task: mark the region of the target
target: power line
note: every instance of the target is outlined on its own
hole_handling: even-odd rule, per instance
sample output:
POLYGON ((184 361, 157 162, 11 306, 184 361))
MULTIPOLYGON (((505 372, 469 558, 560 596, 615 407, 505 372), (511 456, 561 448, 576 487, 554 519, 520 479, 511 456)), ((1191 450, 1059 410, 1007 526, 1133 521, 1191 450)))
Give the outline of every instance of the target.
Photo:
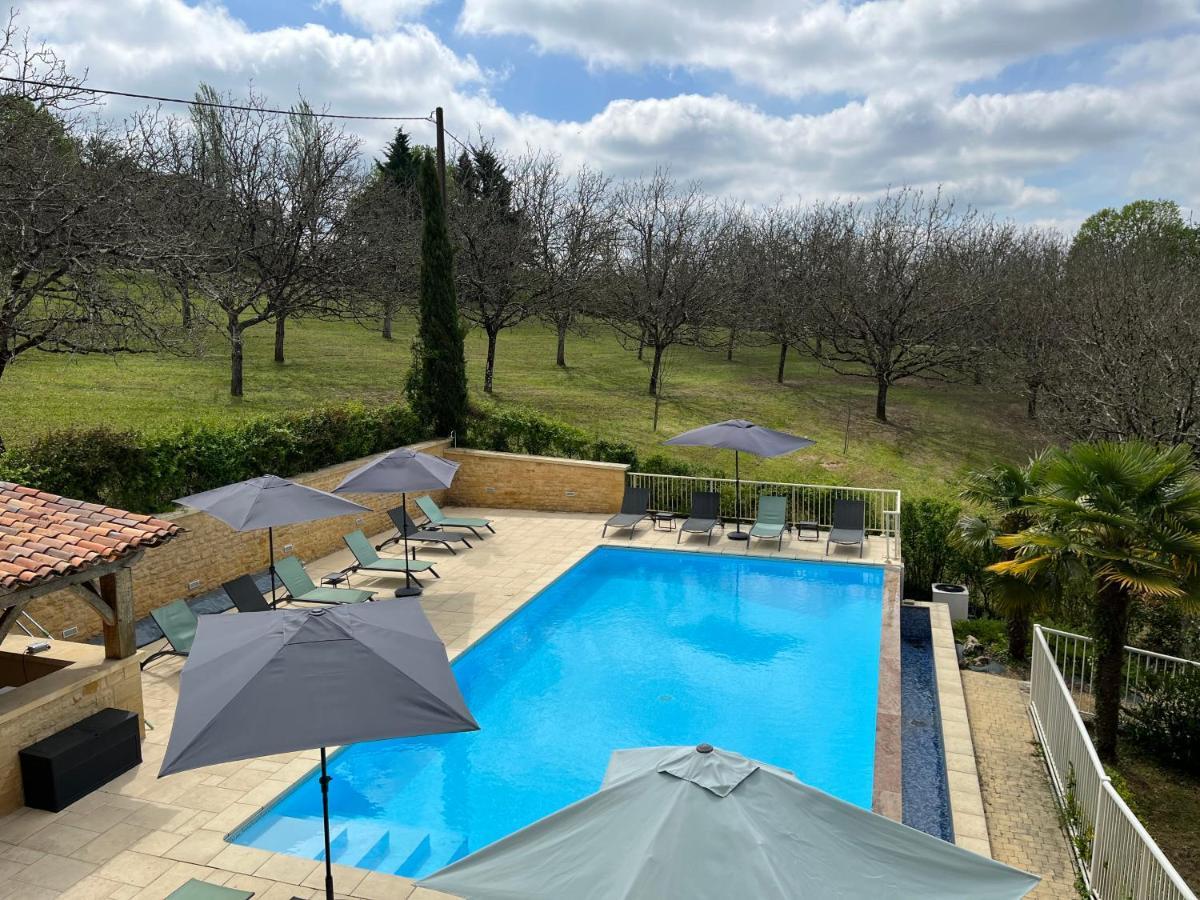
POLYGON ((231 104, 191 99, 186 99, 72 85, 68 86, 58 83, 4 76, 0 76, 0 81, 18 84, 95 94, 211 108, 215 108, 285 115, 297 115, 321 118, 348 120, 394 121, 419 121, 434 124, 433 114, 422 116, 385 116, 338 114, 313 111, 287 110, 231 104))

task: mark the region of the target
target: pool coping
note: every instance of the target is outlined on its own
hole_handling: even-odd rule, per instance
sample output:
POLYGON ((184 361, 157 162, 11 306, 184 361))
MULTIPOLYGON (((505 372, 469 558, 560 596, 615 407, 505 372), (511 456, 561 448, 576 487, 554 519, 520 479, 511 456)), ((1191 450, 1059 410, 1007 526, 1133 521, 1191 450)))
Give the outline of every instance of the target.
POLYGON ((904 605, 920 607, 929 611, 934 667, 937 686, 955 845, 990 858, 994 858, 988 833, 980 782, 955 644, 949 608, 945 603, 904 600, 904 605))

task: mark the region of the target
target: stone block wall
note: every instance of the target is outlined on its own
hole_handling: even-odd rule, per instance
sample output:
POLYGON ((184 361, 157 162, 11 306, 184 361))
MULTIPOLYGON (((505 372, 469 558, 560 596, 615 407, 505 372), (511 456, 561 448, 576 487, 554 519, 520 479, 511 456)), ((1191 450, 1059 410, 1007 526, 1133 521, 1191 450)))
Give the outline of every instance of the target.
POLYGON ((446 498, 452 505, 488 508, 514 508, 545 511, 596 512, 616 513, 620 508, 628 465, 534 456, 448 447, 443 455, 461 464, 461 468, 446 498))
MULTIPOLYGON (((182 526, 184 533, 161 547, 149 549, 132 567, 135 616, 141 619, 153 609, 172 601, 205 593, 240 575, 265 569, 268 557, 267 531, 239 532, 203 512, 182 510, 161 516, 182 526)), ((342 535, 359 527, 369 535, 392 527, 385 510, 400 505, 400 494, 346 494, 349 499, 371 508, 373 512, 281 527, 274 530, 276 558, 294 554, 306 562, 343 548, 342 535)), ((37 599, 27 608, 30 615, 56 638, 63 638, 63 630, 72 627, 79 629, 72 639, 85 639, 101 632, 101 620, 89 606, 68 592, 54 592, 37 599)), ((295 481, 323 490, 332 490, 344 477, 367 460, 355 460, 294 477, 295 481)), ((441 440, 414 445, 414 449, 440 456, 450 442, 441 440)), ((410 514, 417 516, 419 511, 409 496, 410 514)), ((431 492, 440 503, 444 492, 431 492)))

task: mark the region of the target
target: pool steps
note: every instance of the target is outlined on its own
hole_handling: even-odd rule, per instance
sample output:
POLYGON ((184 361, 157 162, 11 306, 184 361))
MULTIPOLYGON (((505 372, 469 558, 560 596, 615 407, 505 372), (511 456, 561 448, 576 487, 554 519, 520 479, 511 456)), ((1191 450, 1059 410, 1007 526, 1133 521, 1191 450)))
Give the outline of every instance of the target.
MULTIPOLYGON (((381 828, 358 823, 353 828, 335 825, 330 844, 332 858, 335 863, 378 871, 399 873, 435 860, 439 868, 465 856, 468 850, 466 839, 460 835, 405 828, 381 828)), ((282 815, 262 833, 257 843, 291 855, 323 861, 325 857, 321 831, 314 836, 312 820, 282 815)))

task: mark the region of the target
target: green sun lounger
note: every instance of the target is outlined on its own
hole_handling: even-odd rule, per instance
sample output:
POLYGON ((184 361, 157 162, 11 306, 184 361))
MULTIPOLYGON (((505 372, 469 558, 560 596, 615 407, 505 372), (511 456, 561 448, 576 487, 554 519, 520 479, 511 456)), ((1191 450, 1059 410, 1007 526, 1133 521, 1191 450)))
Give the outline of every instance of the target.
POLYGON ((167 900, 249 900, 254 896, 254 892, 231 888, 202 881, 193 877, 167 896, 167 900))
POLYGON ((369 541, 361 530, 344 535, 343 539, 356 560, 355 571, 377 574, 408 575, 420 585, 414 574, 428 571, 436 577, 440 578, 430 561, 389 557, 381 557, 371 545, 369 541))
MULTIPOLYGON (((749 533, 750 537, 778 541, 778 548, 782 550, 782 538, 786 525, 786 518, 787 498, 782 496, 764 495, 759 498, 757 518, 749 533)), ((751 541, 746 541, 748 553, 751 541)))
POLYGON ((276 573, 293 601, 329 605, 364 602, 373 598, 374 592, 350 588, 318 587, 312 580, 296 557, 290 556, 276 562, 275 567, 276 573))
POLYGON ((168 655, 187 657, 195 637, 198 620, 198 616, 184 600, 178 600, 159 608, 152 610, 150 614, 162 632, 168 643, 141 662, 140 668, 144 669, 153 660, 168 655))
POLYGON ((429 520, 428 524, 441 528, 464 528, 472 531, 476 537, 481 537, 478 529, 485 528, 490 532, 495 533, 490 520, 483 518, 461 517, 448 517, 440 509, 431 497, 427 495, 417 498, 416 503, 429 520))

